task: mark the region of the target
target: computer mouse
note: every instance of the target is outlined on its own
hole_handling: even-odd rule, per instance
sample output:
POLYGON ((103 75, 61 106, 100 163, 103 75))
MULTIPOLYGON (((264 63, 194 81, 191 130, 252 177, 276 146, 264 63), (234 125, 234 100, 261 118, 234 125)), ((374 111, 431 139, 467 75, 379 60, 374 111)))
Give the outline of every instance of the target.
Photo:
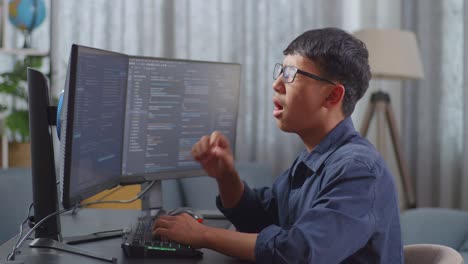
POLYGON ((176 208, 167 212, 168 215, 170 215, 174 216, 182 213, 186 213, 191 216, 200 223, 204 222, 203 221, 203 216, 194 209, 189 207, 178 207, 180 208, 176 208))

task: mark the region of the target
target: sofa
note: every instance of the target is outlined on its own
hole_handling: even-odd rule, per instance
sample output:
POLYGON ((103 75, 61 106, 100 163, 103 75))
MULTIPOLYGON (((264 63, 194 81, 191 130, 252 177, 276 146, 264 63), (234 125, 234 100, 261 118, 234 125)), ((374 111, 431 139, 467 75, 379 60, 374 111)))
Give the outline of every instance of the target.
POLYGON ((404 245, 417 244, 437 244, 447 246, 456 250, 462 255, 464 259, 468 259, 468 213, 460 210, 439 208, 418 208, 405 211, 401 214, 402 237, 404 245))

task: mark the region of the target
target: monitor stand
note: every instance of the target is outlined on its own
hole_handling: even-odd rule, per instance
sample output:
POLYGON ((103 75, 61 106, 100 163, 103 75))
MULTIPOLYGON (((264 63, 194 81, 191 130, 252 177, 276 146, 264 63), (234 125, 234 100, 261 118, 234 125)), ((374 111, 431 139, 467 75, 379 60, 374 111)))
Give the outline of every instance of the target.
MULTIPOLYGON (((162 209, 163 202, 162 193, 162 184, 160 180, 155 180, 153 186, 143 195, 142 200, 142 210, 145 211, 149 211, 152 215, 156 215, 160 209, 162 209)), ((142 183, 142 189, 147 188, 151 183, 152 182, 142 183)))
POLYGON ((30 247, 37 248, 46 248, 59 250, 81 255, 98 259, 109 262, 116 263, 118 259, 114 258, 111 258, 103 256, 69 245, 62 242, 58 241, 48 238, 35 238, 29 245, 30 247))
MULTIPOLYGON (((34 69, 28 68, 27 72, 29 99, 29 107, 31 147, 31 152, 34 216, 36 223, 59 209, 58 202, 53 145, 50 126, 56 125, 56 114, 57 108, 49 106, 48 84, 47 80, 42 73, 34 69)), ((116 262, 117 258, 112 258, 106 257, 74 247, 62 242, 60 226, 60 217, 58 214, 47 221, 35 231, 35 239, 30 243, 30 247, 45 248, 49 248, 78 254, 110 262, 116 262)), ((14 253, 10 260, 14 260, 15 256, 14 253)))

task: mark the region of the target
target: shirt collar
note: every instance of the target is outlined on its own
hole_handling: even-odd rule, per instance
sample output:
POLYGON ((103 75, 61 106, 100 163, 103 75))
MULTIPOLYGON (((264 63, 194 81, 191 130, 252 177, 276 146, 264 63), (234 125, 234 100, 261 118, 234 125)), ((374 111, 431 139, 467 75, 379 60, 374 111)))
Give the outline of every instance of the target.
POLYGON ((300 153, 298 159, 298 163, 302 161, 315 173, 329 156, 346 141, 353 136, 358 134, 355 129, 352 121, 350 117, 343 120, 333 129, 326 136, 310 153, 305 149, 300 153))

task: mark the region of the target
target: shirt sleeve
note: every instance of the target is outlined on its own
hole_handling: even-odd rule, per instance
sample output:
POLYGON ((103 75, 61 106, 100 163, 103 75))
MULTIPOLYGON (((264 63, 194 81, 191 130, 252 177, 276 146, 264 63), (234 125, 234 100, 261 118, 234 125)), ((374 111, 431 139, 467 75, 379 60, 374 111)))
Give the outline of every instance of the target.
POLYGON ((255 248, 255 256, 258 263, 339 263, 355 253, 360 249, 365 247, 373 233, 375 222, 372 212, 375 196, 375 176, 368 170, 352 170, 354 175, 342 175, 328 182, 306 211, 302 213, 290 228, 284 229, 276 225, 268 226, 259 233, 255 248))
POLYGON ((258 233, 267 226, 279 223, 278 222, 278 212, 276 200, 274 193, 271 188, 251 189, 244 181, 244 191, 240 200, 237 206, 233 208, 224 208, 218 195, 216 199, 216 204, 219 210, 228 218, 238 231, 250 233, 258 233))

